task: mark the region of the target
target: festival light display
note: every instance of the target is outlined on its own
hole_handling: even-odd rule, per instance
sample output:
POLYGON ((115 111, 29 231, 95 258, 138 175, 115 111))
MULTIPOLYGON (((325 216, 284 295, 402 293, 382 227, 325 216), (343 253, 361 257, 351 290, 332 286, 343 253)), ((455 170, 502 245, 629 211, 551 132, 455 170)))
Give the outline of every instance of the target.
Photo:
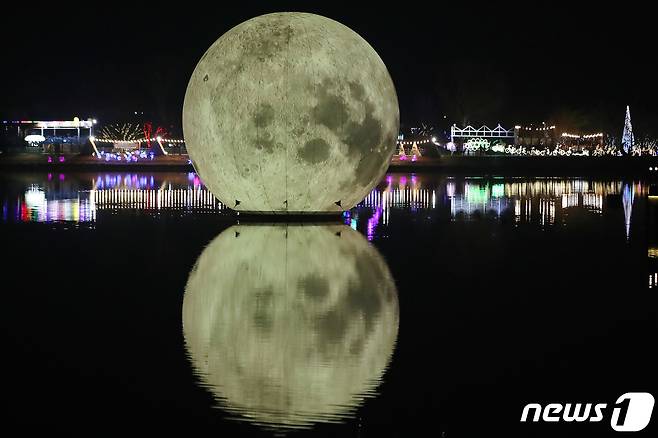
POLYGON ((628 105, 626 111, 624 127, 621 144, 623 149, 626 154, 632 153, 632 149, 634 145, 634 137, 633 130, 631 122, 630 109, 628 105))
POLYGON ((133 143, 139 141, 143 138, 139 124, 127 123, 122 124, 113 124, 105 126, 101 129, 98 137, 96 137, 96 141, 103 141, 106 139, 115 139, 114 143, 133 143))

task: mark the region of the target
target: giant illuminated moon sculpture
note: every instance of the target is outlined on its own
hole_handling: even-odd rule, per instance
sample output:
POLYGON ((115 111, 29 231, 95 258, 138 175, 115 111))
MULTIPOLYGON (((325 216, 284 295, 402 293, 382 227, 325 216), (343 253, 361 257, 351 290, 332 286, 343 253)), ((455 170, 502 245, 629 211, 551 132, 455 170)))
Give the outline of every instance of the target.
POLYGON ((351 208, 368 194, 386 171, 393 153, 399 129, 399 112, 396 92, 385 65, 372 47, 351 29, 331 19, 307 13, 274 13, 253 18, 229 30, 212 45, 199 61, 188 84, 183 109, 183 126, 187 148, 195 168, 206 185, 217 198, 229 207, 242 212, 269 213, 331 213, 351 208))
POLYGON ((399 312, 396 288, 385 261, 361 235, 345 226, 246 226, 233 226, 222 233, 203 251, 189 277, 183 303, 183 331, 189 356, 202 385, 212 391, 220 407, 245 421, 275 429, 308 427, 318 422, 335 422, 348 417, 365 398, 373 396, 392 355, 398 331, 399 312))

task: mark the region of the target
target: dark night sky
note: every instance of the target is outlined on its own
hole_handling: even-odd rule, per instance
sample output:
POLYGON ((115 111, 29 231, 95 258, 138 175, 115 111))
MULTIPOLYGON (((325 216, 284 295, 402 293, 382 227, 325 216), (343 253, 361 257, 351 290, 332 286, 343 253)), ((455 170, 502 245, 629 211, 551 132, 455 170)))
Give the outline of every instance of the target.
POLYGON ((378 52, 389 69, 399 94, 402 125, 408 128, 422 121, 437 126, 446 114, 448 121, 512 125, 568 119, 584 129, 622 130, 625 105, 630 103, 636 131, 655 132, 658 114, 655 60, 656 33, 649 7, 597 4, 596 10, 578 9, 574 2, 564 7, 526 3, 526 7, 498 4, 484 7, 469 3, 455 8, 444 2, 434 8, 413 5, 409 2, 397 2, 392 6, 355 6, 356 2, 241 2, 216 2, 213 10, 204 3, 183 2, 125 6, 95 3, 72 7, 3 6, 4 23, 12 23, 0 29, 3 45, 0 53, 4 78, 0 83, 0 119, 97 117, 101 122, 126 118, 135 111, 144 111, 148 118, 179 127, 180 114, 187 81, 196 64, 209 45, 230 28, 251 17, 269 12, 291 10, 313 12, 341 21, 364 37, 378 52))

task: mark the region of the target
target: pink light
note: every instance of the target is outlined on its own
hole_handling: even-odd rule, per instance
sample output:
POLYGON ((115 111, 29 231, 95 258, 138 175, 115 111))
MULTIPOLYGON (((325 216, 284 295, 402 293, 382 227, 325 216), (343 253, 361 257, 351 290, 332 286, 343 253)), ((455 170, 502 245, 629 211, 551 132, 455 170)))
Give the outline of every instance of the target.
POLYGON ((415 155, 413 155, 411 160, 414 162, 417 160, 417 156, 415 155))
POLYGON ((406 186, 407 182, 407 180, 406 176, 401 176, 399 180, 399 185, 402 186, 406 186))
POLYGON ((48 163, 52 163, 52 157, 50 156, 48 156, 47 161, 48 163))
POLYGON ((405 161, 407 159, 405 155, 403 155, 398 158, 402 161, 405 161))
POLYGON ((59 156, 59 162, 61 163, 65 161, 65 157, 63 156, 59 156))

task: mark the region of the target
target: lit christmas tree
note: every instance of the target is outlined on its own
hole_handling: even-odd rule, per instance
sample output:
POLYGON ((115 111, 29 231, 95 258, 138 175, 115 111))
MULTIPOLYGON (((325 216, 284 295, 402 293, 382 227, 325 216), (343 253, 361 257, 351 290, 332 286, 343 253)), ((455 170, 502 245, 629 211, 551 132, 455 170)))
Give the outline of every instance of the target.
POLYGON ((627 106, 625 121, 622 139, 621 143, 623 149, 626 154, 630 153, 631 149, 634 144, 634 138, 633 134, 631 121, 630 110, 629 106, 627 106))

